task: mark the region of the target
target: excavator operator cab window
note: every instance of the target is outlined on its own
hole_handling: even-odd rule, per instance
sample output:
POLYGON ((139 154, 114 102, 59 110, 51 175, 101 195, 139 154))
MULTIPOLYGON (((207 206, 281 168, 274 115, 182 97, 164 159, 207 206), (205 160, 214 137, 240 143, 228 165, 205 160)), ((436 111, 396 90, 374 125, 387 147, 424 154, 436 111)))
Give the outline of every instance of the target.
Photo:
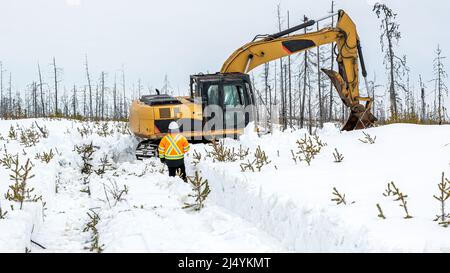
POLYGON ((224 103, 223 103, 225 107, 235 107, 243 105, 245 105, 244 102, 243 97, 242 99, 241 94, 243 94, 243 86, 239 85, 231 85, 227 84, 223 86, 224 98, 224 103))
POLYGON ((219 86, 217 85, 210 85, 207 90, 207 104, 210 105, 219 105, 219 86))

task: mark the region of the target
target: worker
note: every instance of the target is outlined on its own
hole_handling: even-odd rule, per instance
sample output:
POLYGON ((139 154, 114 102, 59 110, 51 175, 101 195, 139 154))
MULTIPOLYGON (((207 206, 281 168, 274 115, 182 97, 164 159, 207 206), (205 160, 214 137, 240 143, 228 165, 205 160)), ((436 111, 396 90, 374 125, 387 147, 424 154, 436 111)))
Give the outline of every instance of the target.
POLYGON ((179 126, 177 122, 173 121, 169 124, 168 130, 168 134, 162 138, 159 145, 158 150, 160 160, 168 166, 169 172, 169 176, 173 176, 180 175, 183 180, 187 183, 185 168, 184 159, 184 155, 190 150, 190 145, 186 138, 180 133, 179 126))

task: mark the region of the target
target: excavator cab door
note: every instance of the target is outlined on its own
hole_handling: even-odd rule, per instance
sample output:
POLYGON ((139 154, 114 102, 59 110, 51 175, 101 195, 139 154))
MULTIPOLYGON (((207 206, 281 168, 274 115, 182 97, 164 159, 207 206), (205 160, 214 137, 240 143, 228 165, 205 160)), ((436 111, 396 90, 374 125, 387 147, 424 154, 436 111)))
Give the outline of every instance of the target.
POLYGON ((245 108, 249 103, 248 92, 246 91, 246 87, 244 83, 239 81, 237 82, 224 82, 221 86, 221 91, 222 106, 224 117, 225 136, 236 138, 237 136, 237 130, 245 128, 246 124, 248 124, 248 117, 246 123, 246 115, 245 108))

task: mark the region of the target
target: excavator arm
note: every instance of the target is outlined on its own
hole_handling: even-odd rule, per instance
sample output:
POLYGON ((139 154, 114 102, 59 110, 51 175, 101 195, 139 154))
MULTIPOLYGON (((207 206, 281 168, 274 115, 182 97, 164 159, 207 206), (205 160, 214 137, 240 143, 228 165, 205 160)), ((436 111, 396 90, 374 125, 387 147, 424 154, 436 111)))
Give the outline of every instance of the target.
POLYGON ((336 59, 340 72, 324 69, 321 70, 330 78, 345 106, 349 107, 351 111, 347 122, 342 129, 348 131, 356 129, 363 129, 372 126, 377 119, 371 114, 372 99, 369 97, 361 97, 359 90, 359 67, 358 60, 360 61, 364 78, 366 78, 366 72, 361 48, 355 24, 352 20, 343 10, 338 11, 338 21, 336 27, 328 27, 316 32, 286 36, 288 34, 316 24, 316 21, 312 20, 276 34, 257 37, 255 40, 238 49, 226 60, 221 69, 221 73, 230 73, 234 72, 247 73, 259 66, 268 62, 326 44, 336 43, 338 53, 336 59), (365 106, 360 103, 365 101, 365 106))

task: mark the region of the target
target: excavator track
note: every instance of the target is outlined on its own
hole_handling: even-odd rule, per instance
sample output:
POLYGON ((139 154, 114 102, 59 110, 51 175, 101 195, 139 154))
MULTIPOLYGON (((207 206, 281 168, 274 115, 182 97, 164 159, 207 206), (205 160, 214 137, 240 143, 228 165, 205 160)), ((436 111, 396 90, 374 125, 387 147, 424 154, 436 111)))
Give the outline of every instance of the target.
POLYGON ((142 160, 145 158, 152 158, 157 157, 158 153, 157 155, 158 142, 157 142, 150 140, 144 140, 139 143, 137 147, 135 153, 137 161, 138 160, 142 160))

